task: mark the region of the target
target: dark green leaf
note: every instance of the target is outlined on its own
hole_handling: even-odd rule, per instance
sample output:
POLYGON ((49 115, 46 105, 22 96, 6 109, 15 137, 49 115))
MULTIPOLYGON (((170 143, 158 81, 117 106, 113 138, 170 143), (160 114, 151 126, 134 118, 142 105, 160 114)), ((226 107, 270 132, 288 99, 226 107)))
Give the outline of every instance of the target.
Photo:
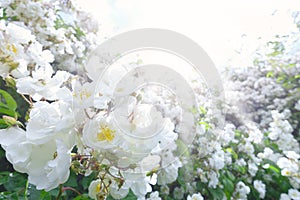
MULTIPOLYGON (((0 94, 3 98, 5 100, 5 104, 7 105, 9 109, 15 111, 17 107, 17 104, 13 97, 8 93, 6 91, 2 90, 0 90, 0 94)), ((1 98, 1 102, 4 103, 2 100, 1 98)))

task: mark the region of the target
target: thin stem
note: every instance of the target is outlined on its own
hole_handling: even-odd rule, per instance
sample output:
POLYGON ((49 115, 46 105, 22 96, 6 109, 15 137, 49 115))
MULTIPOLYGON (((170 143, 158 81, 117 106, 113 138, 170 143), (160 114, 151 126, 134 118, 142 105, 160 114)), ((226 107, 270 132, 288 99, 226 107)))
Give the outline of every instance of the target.
POLYGON ((59 193, 56 199, 57 200, 59 200, 60 199, 63 192, 63 188, 61 184, 59 187, 59 193))
POLYGON ((20 94, 25 101, 29 104, 32 105, 32 102, 27 99, 23 94, 20 94))
POLYGON ((87 113, 86 109, 84 109, 85 115, 90 119, 92 119, 88 113, 87 113))
POLYGON ((63 190, 63 192, 67 190, 70 190, 78 194, 78 195, 82 195, 79 191, 71 187, 65 187, 61 190, 63 190))

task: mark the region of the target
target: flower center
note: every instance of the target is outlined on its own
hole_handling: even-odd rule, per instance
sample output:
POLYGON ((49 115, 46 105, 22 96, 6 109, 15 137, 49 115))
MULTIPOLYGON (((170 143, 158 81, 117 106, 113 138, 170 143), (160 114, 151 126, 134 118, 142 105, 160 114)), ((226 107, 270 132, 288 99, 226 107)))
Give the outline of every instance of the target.
POLYGON ((98 142, 99 141, 104 141, 106 140, 110 142, 114 139, 115 135, 115 131, 110 129, 110 128, 106 126, 102 126, 100 127, 100 131, 97 135, 98 142))
POLYGON ((17 48, 12 44, 8 44, 6 47, 7 50, 12 52, 16 54, 17 52, 17 48))
POLYGON ((81 100, 85 98, 88 98, 92 95, 87 91, 85 90, 80 93, 80 98, 81 100))
POLYGON ((101 183, 97 184, 96 189, 96 193, 99 193, 101 189, 101 184, 99 184, 101 183))

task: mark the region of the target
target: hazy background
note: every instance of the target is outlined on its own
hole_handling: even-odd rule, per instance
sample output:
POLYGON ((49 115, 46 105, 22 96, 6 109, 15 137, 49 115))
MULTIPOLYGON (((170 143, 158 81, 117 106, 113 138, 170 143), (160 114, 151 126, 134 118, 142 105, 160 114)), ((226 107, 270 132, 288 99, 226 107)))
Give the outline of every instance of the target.
POLYGON ((278 35, 286 35, 296 30, 291 14, 294 10, 300 10, 300 2, 295 0, 252 0, 250 1, 240 0, 211 1, 193 0, 96 0, 78 0, 79 4, 85 9, 91 12, 98 19, 101 26, 101 37, 109 37, 118 33, 138 28, 164 28, 179 32, 191 38, 203 47, 219 68, 229 65, 234 66, 245 66, 252 62, 251 56, 258 47, 278 35))

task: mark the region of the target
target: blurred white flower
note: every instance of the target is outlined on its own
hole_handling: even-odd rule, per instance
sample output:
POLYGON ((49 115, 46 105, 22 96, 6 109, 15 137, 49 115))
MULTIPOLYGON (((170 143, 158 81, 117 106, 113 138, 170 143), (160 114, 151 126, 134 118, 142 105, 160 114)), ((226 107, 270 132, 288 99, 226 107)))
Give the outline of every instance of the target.
POLYGON ((31 144, 26 140, 26 136, 25 131, 20 128, 16 127, 11 127, 9 128, 0 130, 0 143, 6 154, 6 159, 13 164, 14 169, 20 172, 27 172, 26 168, 28 164, 32 149, 32 144, 31 144))
POLYGON ((9 42, 13 44, 15 43, 19 43, 26 44, 30 42, 31 41, 35 40, 35 37, 32 35, 30 30, 26 28, 25 28, 13 23, 8 23, 8 24, 5 31, 6 33, 9 37, 9 42))
POLYGON ((291 199, 288 194, 282 193, 280 196, 280 200, 291 200, 291 199))
POLYGON ((209 182, 208 186, 213 188, 217 188, 216 187, 219 182, 219 178, 218 180, 219 177, 217 173, 213 171, 210 171, 208 175, 209 182))
POLYGON ((288 192, 289 197, 293 200, 300 200, 300 192, 296 189, 289 189, 288 192))
POLYGON ((247 196, 250 192, 250 188, 241 181, 239 181, 236 185, 234 193, 234 195, 238 197, 238 199, 245 200, 247 200, 247 196))
POLYGON ((204 200, 203 196, 199 193, 195 194, 191 195, 193 196, 188 195, 187 200, 204 200))
POLYGON ((28 76, 23 78, 17 79, 16 84, 18 93, 24 94, 31 95, 34 100, 37 101, 41 100, 44 96, 47 100, 57 100, 58 97, 57 94, 60 89, 61 91, 61 87, 63 83, 67 81, 70 75, 68 72, 62 71, 57 71, 55 75, 53 77, 53 70, 51 66, 48 65, 44 67, 41 67, 32 73, 32 77, 28 76))
POLYGON ((257 171, 258 171, 258 168, 256 164, 252 162, 248 162, 248 170, 249 174, 253 177, 255 176, 257 171))
POLYGON ((223 150, 218 150, 220 151, 215 152, 209 160, 210 166, 217 170, 218 170, 222 169, 225 165, 225 154, 223 150))
POLYGON ((36 185, 37 189, 40 190, 45 189, 43 190, 49 191, 57 187, 61 184, 66 182, 69 178, 71 162, 71 148, 58 139, 55 142, 51 141, 42 145, 35 145, 32 147, 31 162, 29 162, 27 167, 28 169, 27 173, 29 174, 28 179, 29 183, 36 185))
POLYGON ((174 190, 173 195, 174 199, 181 200, 183 199, 184 193, 184 189, 180 187, 176 187, 174 190))
POLYGON ((49 141, 53 140, 56 138, 62 138, 70 134, 74 131, 74 124, 72 112, 70 105, 60 101, 55 102, 50 104, 44 101, 41 101, 34 104, 29 116, 29 120, 27 126, 26 136, 29 141, 36 144, 42 144, 49 141))
POLYGON ((120 135, 122 133, 120 133, 115 125, 107 119, 100 116, 93 119, 89 120, 88 120, 83 129, 83 140, 84 144, 94 149, 99 151, 107 149, 117 148, 120 144, 120 143, 124 141, 120 135))
POLYGON ((265 197, 266 189, 266 185, 260 180, 255 180, 253 184, 255 189, 259 192, 259 197, 262 199, 266 198, 265 197))
POLYGON ((147 200, 161 200, 161 198, 159 196, 159 192, 157 191, 150 193, 149 199, 148 197, 147 200))
POLYGON ((97 200, 97 194, 100 193, 101 190, 103 186, 101 184, 101 180, 97 179, 99 180, 95 180, 91 182, 88 189, 88 193, 89 197, 95 200, 97 200))
POLYGON ((299 111, 300 111, 300 101, 299 99, 295 105, 295 109, 299 111))

